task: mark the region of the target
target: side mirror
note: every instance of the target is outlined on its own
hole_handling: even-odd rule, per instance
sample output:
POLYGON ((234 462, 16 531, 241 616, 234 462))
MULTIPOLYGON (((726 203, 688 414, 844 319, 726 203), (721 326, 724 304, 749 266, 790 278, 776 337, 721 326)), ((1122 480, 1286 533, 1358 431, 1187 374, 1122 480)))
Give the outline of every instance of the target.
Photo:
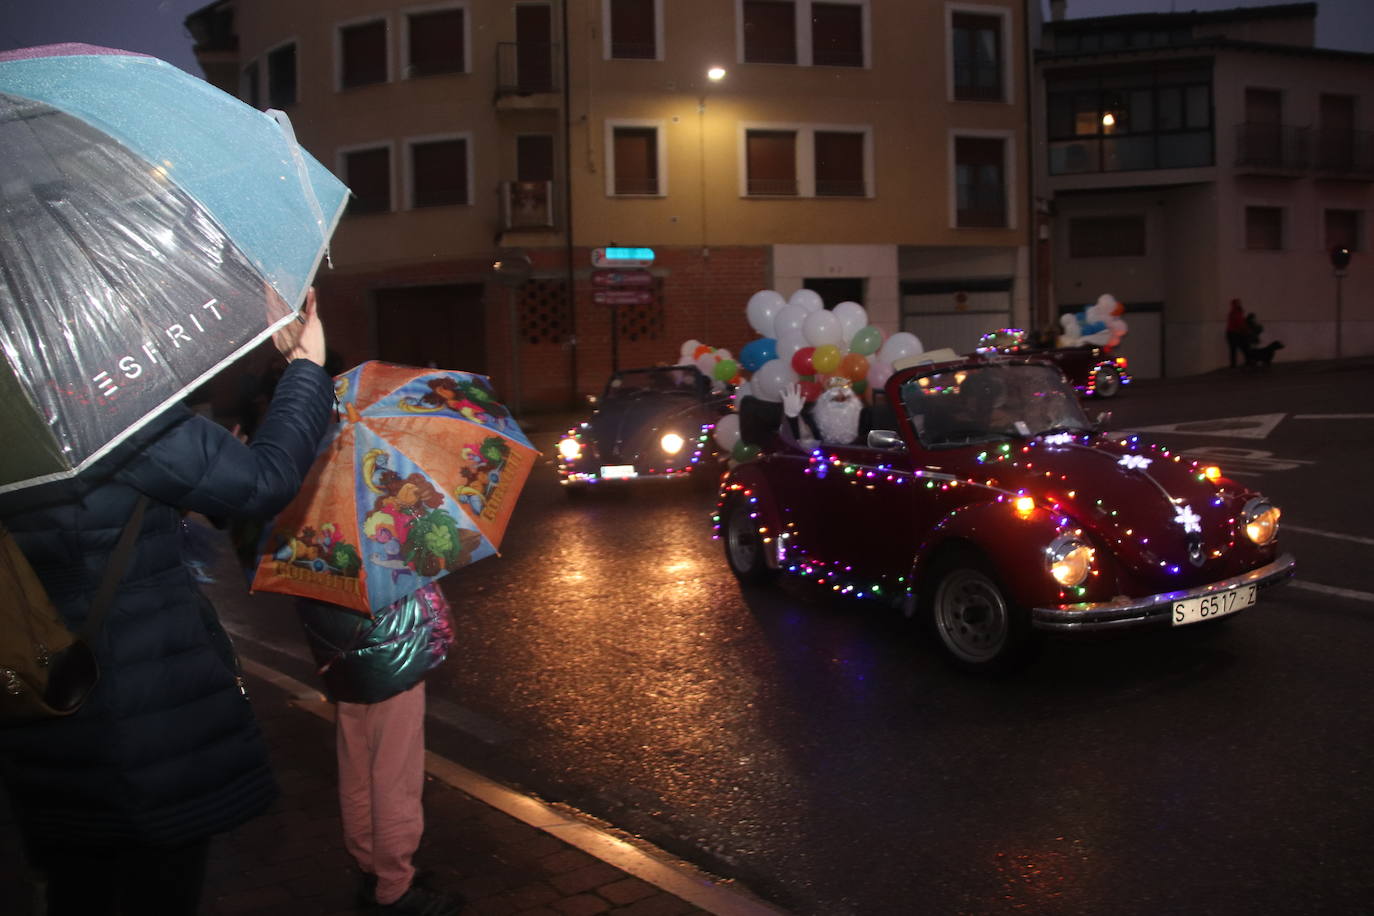
POLYGON ((868 432, 867 439, 868 448, 889 449, 898 449, 905 450, 905 444, 900 435, 895 431, 883 429, 873 429, 868 432))

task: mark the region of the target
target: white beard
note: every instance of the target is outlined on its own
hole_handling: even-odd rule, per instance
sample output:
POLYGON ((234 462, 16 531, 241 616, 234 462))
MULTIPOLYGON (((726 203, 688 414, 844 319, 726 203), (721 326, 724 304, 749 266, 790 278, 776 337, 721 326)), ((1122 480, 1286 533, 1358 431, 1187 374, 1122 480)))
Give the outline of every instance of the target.
POLYGON ((844 392, 845 398, 840 398, 841 389, 832 388, 824 391, 817 397, 813 411, 813 417, 822 441, 828 444, 851 444, 857 439, 859 422, 862 405, 860 399, 849 392, 844 392))

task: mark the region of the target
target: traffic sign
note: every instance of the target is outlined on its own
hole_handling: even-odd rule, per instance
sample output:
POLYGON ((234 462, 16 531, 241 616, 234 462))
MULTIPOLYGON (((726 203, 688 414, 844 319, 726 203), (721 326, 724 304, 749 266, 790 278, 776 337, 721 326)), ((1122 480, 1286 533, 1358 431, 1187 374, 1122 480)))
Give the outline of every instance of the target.
POLYGON ((592 291, 592 300, 594 304, 614 306, 625 305, 648 305, 654 301, 654 291, 650 289, 637 288, 635 289, 601 289, 592 291))
POLYGON ((591 281, 594 286, 605 288, 643 287, 653 286, 654 276, 645 269, 614 270, 610 269, 599 269, 591 272, 591 281))
POLYGON ((656 255, 652 248, 642 247, 609 247, 592 249, 591 254, 592 267, 601 268, 641 268, 651 266, 656 255))

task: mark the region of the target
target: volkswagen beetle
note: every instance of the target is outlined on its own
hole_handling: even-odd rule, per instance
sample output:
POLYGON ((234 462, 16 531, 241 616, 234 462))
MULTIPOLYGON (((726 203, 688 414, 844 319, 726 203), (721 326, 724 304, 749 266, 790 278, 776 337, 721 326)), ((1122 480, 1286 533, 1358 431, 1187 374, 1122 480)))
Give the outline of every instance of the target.
POLYGON ((976 352, 983 354, 1015 354, 1038 357, 1056 364, 1079 394, 1085 397, 1105 399, 1117 396, 1132 380, 1128 370, 1128 358, 1115 354, 1108 348, 1085 344, 1071 347, 1037 348, 1029 340, 1027 333, 1022 329, 1008 328, 983 334, 976 352))
POLYGON ((884 388, 888 417, 875 406, 875 426, 863 442, 819 445, 808 451, 781 438, 754 460, 734 466, 722 479, 714 525, 731 569, 745 583, 758 583, 786 570, 843 593, 884 599, 928 622, 945 654, 960 667, 983 671, 1009 668, 1029 658, 1042 635, 1191 626, 1255 605, 1260 589, 1291 576, 1295 560, 1279 549, 1279 509, 1262 495, 1210 468, 1133 435, 1095 429, 1060 370, 1036 358, 976 355, 964 358, 944 350, 936 362, 914 356, 894 372, 884 388))
POLYGON ((682 480, 700 474, 720 475, 720 455, 712 434, 717 420, 730 410, 730 393, 714 390, 711 381, 694 364, 614 371, 592 415, 568 431, 559 441, 557 466, 561 484, 571 493, 601 484, 651 480, 682 480))

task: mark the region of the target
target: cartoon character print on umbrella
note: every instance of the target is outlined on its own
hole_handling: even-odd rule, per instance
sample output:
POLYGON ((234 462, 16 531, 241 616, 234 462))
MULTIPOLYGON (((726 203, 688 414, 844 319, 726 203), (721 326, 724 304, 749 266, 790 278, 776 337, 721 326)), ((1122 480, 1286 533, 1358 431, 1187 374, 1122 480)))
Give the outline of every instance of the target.
POLYGON ((364 455, 362 480, 375 496, 372 507, 363 518, 362 533, 368 540, 368 559, 371 564, 389 570, 392 583, 398 583, 403 576, 434 577, 442 571, 466 565, 483 542, 480 533, 464 527, 444 508, 445 498, 429 478, 417 470, 403 476, 388 466, 394 457, 381 448, 373 448, 364 455))
POLYGON ((457 413, 471 421, 507 434, 513 431, 518 435, 522 435, 507 409, 496 398, 495 393, 483 379, 477 376, 459 377, 454 373, 425 380, 430 391, 419 397, 403 396, 398 399, 400 409, 407 412, 426 413, 447 410, 457 413))
POLYGON ((315 572, 339 576, 357 578, 361 564, 361 559, 356 545, 345 542, 342 537, 339 525, 333 522, 326 522, 317 529, 312 526, 302 527, 296 534, 285 537, 284 541, 273 553, 273 559, 315 572))

